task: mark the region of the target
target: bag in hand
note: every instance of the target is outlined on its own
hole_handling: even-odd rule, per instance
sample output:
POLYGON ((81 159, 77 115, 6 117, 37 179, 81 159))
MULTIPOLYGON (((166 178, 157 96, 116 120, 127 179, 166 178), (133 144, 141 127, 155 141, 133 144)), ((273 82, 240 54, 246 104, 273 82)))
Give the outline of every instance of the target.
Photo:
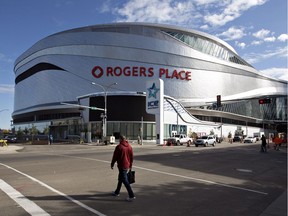
POLYGON ((128 180, 130 184, 136 183, 135 182, 135 171, 130 170, 127 174, 128 176, 128 180))

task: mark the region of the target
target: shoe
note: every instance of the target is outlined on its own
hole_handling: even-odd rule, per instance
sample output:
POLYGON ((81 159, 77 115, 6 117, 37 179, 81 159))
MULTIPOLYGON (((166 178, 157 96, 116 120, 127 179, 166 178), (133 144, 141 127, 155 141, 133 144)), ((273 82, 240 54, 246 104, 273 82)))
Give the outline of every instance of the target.
POLYGON ((116 194, 115 192, 112 192, 112 196, 118 197, 120 194, 116 194))
POLYGON ((131 202, 137 198, 135 196, 131 198, 130 197, 126 198, 126 201, 131 202))

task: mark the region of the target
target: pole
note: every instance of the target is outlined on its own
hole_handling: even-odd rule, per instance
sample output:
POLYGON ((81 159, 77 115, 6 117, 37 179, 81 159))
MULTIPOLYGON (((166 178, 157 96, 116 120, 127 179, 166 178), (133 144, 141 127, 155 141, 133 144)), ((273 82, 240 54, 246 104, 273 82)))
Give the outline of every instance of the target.
POLYGON ((103 85, 93 82, 90 84, 98 86, 102 88, 104 92, 104 108, 103 125, 103 134, 102 139, 104 142, 107 135, 107 90, 113 85, 117 85, 117 83, 113 83, 109 85, 105 88, 103 85))
POLYGON ((141 118, 141 145, 143 145, 143 115, 141 118))
POLYGON ((107 92, 105 89, 104 104, 104 110, 103 125, 103 138, 106 138, 107 130, 107 92))

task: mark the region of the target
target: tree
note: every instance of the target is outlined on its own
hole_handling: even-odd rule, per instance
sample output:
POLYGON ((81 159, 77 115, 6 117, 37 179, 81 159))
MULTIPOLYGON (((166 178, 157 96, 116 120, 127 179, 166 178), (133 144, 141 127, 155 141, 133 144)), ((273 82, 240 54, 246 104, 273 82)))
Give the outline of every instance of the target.
POLYGON ((28 135, 29 131, 27 127, 25 127, 24 131, 25 135, 28 135))
POLYGON ((35 126, 33 123, 31 128, 29 128, 29 132, 32 137, 31 139, 33 140, 31 140, 33 144, 34 136, 38 134, 38 130, 36 126, 35 126))
POLYGON ((22 131, 21 127, 19 127, 16 133, 17 134, 17 138, 19 139, 23 139, 22 138, 24 134, 23 129, 22 131))
POLYGON ((43 133, 46 135, 50 134, 49 133, 49 126, 47 126, 43 129, 43 133))

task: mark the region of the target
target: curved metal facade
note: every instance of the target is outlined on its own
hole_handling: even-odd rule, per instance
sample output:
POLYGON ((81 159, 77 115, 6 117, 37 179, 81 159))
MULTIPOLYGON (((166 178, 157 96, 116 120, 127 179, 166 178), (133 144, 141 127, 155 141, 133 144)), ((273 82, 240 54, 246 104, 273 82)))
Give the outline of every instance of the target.
MULTIPOLYGON (((285 97, 284 104, 279 105, 281 110, 287 103, 287 82, 270 78, 264 76, 237 55, 234 49, 223 41, 213 36, 200 32, 171 26, 139 23, 115 23, 117 24, 98 25, 64 31, 47 37, 38 42, 20 56, 15 63, 15 98, 13 118, 14 122, 29 121, 29 117, 38 112, 55 113, 67 112, 60 102, 77 102, 76 97, 95 92, 103 92, 102 88, 92 85, 91 82, 99 83, 104 86, 108 86, 112 83, 117 82, 117 86, 112 86, 108 91, 127 91, 142 92, 146 91, 145 86, 147 80, 161 78, 164 82, 164 94, 177 99, 186 107, 206 106, 215 101, 217 95, 221 95, 223 104, 229 104, 233 101, 248 100, 263 97, 285 97)), ((77 115, 77 110, 70 109, 70 116, 77 115)), ((259 111, 259 107, 248 116, 252 116, 259 111)), ((287 108, 283 116, 287 119, 287 108)))

